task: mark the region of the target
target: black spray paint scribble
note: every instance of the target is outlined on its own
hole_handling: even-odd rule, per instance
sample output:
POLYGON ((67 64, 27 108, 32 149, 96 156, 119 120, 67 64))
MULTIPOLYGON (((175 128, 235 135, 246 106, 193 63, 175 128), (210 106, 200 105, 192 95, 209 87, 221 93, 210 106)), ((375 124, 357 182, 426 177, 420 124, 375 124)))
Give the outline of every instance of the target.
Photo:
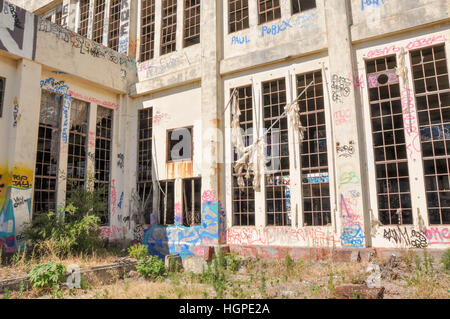
POLYGON ((351 81, 345 77, 339 76, 335 73, 332 77, 331 90, 332 88, 332 98, 334 102, 338 102, 341 103, 343 102, 342 98, 344 97, 348 97, 351 91, 351 81))
POLYGON ((123 170, 124 166, 124 154, 120 153, 116 156, 118 157, 118 161, 117 164, 119 168, 123 170))
POLYGON ((403 231, 398 225, 397 228, 384 229, 383 237, 388 240, 397 244, 404 244, 411 247, 420 248, 424 248, 428 246, 427 239, 424 233, 417 231, 413 229, 409 229, 403 226, 403 231))

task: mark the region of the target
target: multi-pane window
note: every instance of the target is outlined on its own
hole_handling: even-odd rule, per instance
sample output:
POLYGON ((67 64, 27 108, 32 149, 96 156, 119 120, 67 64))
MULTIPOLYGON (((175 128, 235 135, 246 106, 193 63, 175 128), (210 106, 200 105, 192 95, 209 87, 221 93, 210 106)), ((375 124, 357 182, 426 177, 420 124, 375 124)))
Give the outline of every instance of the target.
POLYGON ((267 154, 266 161, 265 187, 266 203, 267 225, 282 226, 291 225, 291 218, 290 214, 291 210, 290 193, 289 157, 288 126, 286 117, 279 118, 284 112, 284 108, 286 104, 286 91, 285 78, 262 83, 263 89, 263 98, 264 128, 267 133, 266 138, 267 154))
POLYGON ((146 212, 145 216, 146 220, 146 223, 150 223, 150 214, 152 210, 152 198, 153 194, 152 173, 152 108, 147 108, 138 111, 139 128, 138 129, 139 138, 138 143, 138 172, 137 187, 140 200, 143 205, 146 212))
POLYGON ((183 200, 182 204, 183 206, 183 226, 189 227, 195 225, 199 225, 201 222, 201 178, 194 178, 190 179, 184 179, 182 188, 183 192, 182 196, 183 200))
POLYGON ((75 188, 84 186, 86 176, 87 154, 88 115, 89 109, 88 103, 76 99, 72 99, 70 121, 70 130, 68 146, 67 183, 68 192, 73 187, 75 188))
POLYGON ((311 9, 316 8, 316 0, 292 0, 292 14, 293 14, 305 11, 311 9))
POLYGON ((402 108, 401 95, 398 76, 396 74, 397 61, 394 55, 366 62, 366 69, 368 76, 371 124, 375 161, 377 193, 379 215, 379 219, 382 224, 413 224, 408 163, 408 154, 405 139, 405 131, 402 108))
POLYGON ((413 75, 419 127, 421 140, 426 193, 429 219, 429 224, 450 224, 450 99, 449 79, 445 49, 445 45, 440 45, 411 52, 412 71, 413 75))
POLYGON ((167 162, 177 161, 184 160, 182 161, 192 160, 192 150, 193 146, 192 127, 188 127, 186 128, 181 128, 170 130, 168 130, 167 139, 167 162))
POLYGON ((92 34, 92 40, 98 43, 102 43, 103 37, 103 30, 105 14, 105 0, 96 0, 94 6, 94 16, 92 34))
POLYGON ((62 17, 62 7, 60 7, 56 10, 55 17, 55 23, 59 25, 61 25, 62 17))
POLYGON ((154 48, 155 26, 155 0, 142 0, 141 23, 142 27, 141 28, 140 61, 142 62, 154 58, 154 48))
POLYGON ((5 91, 5 84, 6 80, 4 78, 0 77, 0 118, 2 115, 3 107, 5 91))
POLYGON ((297 75, 297 94, 300 94, 313 80, 315 84, 310 86, 299 99, 299 106, 300 118, 302 125, 307 129, 304 133, 304 138, 301 144, 301 163, 302 185, 304 224, 308 226, 326 225, 331 223, 330 192, 330 188, 328 171, 327 146, 322 75, 320 71, 297 75))
POLYGON ((58 169, 58 163, 60 142, 60 135, 61 111, 63 100, 62 96, 43 90, 41 97, 41 101, 39 125, 36 159, 35 181, 34 188, 34 214, 46 213, 51 210, 56 211, 56 200, 58 169))
POLYGON ((80 0, 79 8, 80 14, 79 19, 79 23, 78 32, 81 36, 86 37, 87 35, 88 28, 89 14, 89 0, 80 0))
POLYGON ((261 24, 277 19, 281 17, 281 13, 280 0, 258 0, 258 10, 259 24, 261 24))
POLYGON ((111 0, 110 5, 109 23, 109 27, 108 46, 112 49, 118 51, 119 39, 120 17, 121 1, 119 0, 111 0))
POLYGON ((188 47, 188 46, 200 43, 200 0, 185 0, 184 15, 184 47, 188 47))
POLYGON ((110 177, 111 163, 112 141, 113 110, 98 106, 97 110, 96 125, 95 161, 95 189, 103 188, 103 199, 105 203, 107 203, 105 210, 101 212, 98 212, 101 218, 101 223, 104 225, 109 223, 109 193, 110 177))
MULTIPOLYGON (((253 173, 248 180, 245 176, 247 172, 236 173, 232 166, 232 202, 233 224, 235 226, 242 226, 255 225, 255 192, 253 186, 253 173), (239 187, 238 180, 240 176, 244 182, 244 187, 239 187)), ((243 145, 246 147, 253 143, 253 115, 252 111, 253 107, 252 98, 252 85, 242 87, 237 89, 237 101, 240 112, 241 112, 239 120, 240 126, 243 132, 243 145)), ((238 161, 238 155, 234 149, 233 152, 233 162, 238 161)))
POLYGON ((160 181, 159 202, 159 210, 160 216, 159 223, 162 225, 172 225, 175 223, 174 210, 175 196, 174 198, 175 193, 174 186, 174 181, 160 181))
POLYGON ((163 55, 172 52, 176 51, 176 36, 177 14, 177 0, 162 0, 162 12, 161 35, 161 50, 160 55, 163 55))
POLYGON ((248 28, 249 28, 249 13, 248 0, 228 0, 228 13, 229 23, 228 21, 229 29, 229 33, 231 33, 248 28))

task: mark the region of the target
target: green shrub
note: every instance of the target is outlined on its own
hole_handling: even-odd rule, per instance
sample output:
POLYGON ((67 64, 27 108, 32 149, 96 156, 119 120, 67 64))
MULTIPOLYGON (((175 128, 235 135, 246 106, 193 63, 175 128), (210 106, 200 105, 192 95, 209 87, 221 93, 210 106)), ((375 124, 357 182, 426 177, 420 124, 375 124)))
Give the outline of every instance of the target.
POLYGON ((65 266, 61 264, 57 264, 53 262, 48 262, 50 263, 37 265, 32 267, 29 273, 31 285, 35 288, 58 288, 60 283, 65 282, 65 266))
POLYGON ((145 258, 148 254, 148 248, 147 246, 142 244, 137 244, 139 245, 134 245, 128 248, 127 251, 130 256, 130 257, 134 258, 138 260, 145 258))
POLYGON ((450 248, 448 248, 444 253, 441 258, 441 263, 443 264, 444 268, 446 271, 450 271, 450 248))
POLYGON ((151 255, 143 258, 139 259, 137 264, 136 267, 137 272, 141 275, 146 278, 156 278, 164 276, 167 272, 164 262, 159 258, 156 256, 151 255))

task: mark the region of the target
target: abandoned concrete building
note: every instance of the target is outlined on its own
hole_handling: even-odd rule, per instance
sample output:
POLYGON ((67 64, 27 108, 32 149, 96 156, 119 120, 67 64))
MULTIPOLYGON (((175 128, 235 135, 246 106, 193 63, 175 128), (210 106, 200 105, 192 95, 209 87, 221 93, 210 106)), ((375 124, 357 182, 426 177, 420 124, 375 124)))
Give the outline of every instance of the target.
POLYGON ((450 88, 449 84, 450 42, 450 0, 108 0, 0 1, 0 245, 9 252, 22 248, 27 240, 20 233, 34 215, 65 207, 68 185, 106 186, 108 209, 102 212, 102 236, 111 240, 136 240, 148 246, 150 252, 159 255, 177 254, 183 257, 205 254, 211 246, 224 245, 237 254, 274 258, 287 252, 299 257, 311 248, 350 251, 354 249, 429 248, 444 249, 450 247, 450 88))

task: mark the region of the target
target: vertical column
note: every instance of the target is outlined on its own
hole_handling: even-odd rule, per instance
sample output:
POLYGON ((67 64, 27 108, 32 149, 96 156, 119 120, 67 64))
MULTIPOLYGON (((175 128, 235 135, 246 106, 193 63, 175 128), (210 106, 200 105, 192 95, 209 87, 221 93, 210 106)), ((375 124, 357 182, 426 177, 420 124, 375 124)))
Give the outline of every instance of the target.
POLYGON ((9 173, 9 178, 3 177, 3 183, 6 179, 6 198, 4 203, 5 213, 5 220, 1 220, 0 224, 6 220, 8 216, 13 219, 13 223, 9 223, 6 232, 13 236, 16 249, 20 248, 24 243, 20 235, 26 223, 30 222, 31 216, 32 199, 36 156, 38 128, 39 123, 41 91, 39 86, 41 74, 41 65, 23 59, 17 62, 17 81, 14 86, 17 88, 13 101, 14 109, 17 110, 17 120, 9 131, 9 141, 7 149, 9 153, 8 159, 9 173))
POLYGON ((97 103, 90 103, 89 110, 88 134, 87 159, 87 172, 88 180, 87 185, 88 189, 92 191, 94 189, 95 169, 95 154, 96 132, 96 127, 97 107, 97 103))
POLYGON ((139 47, 139 40, 138 31, 137 31, 140 26, 140 22, 138 19, 140 18, 139 11, 140 6, 139 5, 140 1, 131 1, 130 6, 130 12, 129 39, 129 45, 128 55, 137 60, 138 58, 137 51, 139 47))
POLYGON ((87 37, 88 39, 92 39, 93 28, 94 18, 94 14, 95 0, 90 0, 89 5, 89 15, 88 26, 87 37))
POLYGON ((202 150, 203 154, 201 166, 202 186, 202 219, 207 215, 215 219, 217 218, 218 223, 211 226, 210 232, 217 233, 217 242, 224 237, 222 233, 224 230, 224 218, 220 209, 220 204, 224 199, 225 190, 223 164, 223 159, 218 155, 223 154, 223 107, 222 103, 223 95, 222 83, 220 77, 219 63, 222 53, 221 41, 222 37, 222 26, 217 18, 221 16, 223 1, 218 0, 214 1, 206 1, 202 2, 201 13, 201 43, 208 44, 202 46, 202 85, 201 100, 202 122, 202 150))
POLYGON ((338 181, 337 191, 338 209, 336 220, 342 247, 355 248, 362 248, 369 243, 370 235, 364 228, 365 223, 364 202, 364 198, 366 191, 362 189, 362 170, 360 158, 360 152, 364 152, 364 148, 360 143, 358 131, 357 112, 355 93, 347 74, 353 74, 353 58, 351 48, 351 37, 348 18, 347 7, 348 2, 339 1, 325 0, 325 16, 329 53, 329 57, 331 81, 328 88, 332 94, 331 105, 331 112, 341 111, 351 115, 348 124, 340 125, 333 123, 334 127, 336 145, 332 145, 336 151, 336 177, 338 181), (352 191, 363 195, 354 198, 349 195, 352 191))
POLYGON ((281 1, 280 5, 281 7, 281 17, 284 21, 284 19, 288 19, 291 15, 291 2, 293 1, 281 1))
POLYGON ((69 16, 71 4, 71 0, 63 0, 62 7, 62 13, 61 22, 61 26, 65 28, 69 28, 72 26, 69 26, 69 16))
POLYGON ((184 16, 184 0, 177 0, 177 16, 176 37, 176 51, 183 49, 184 45, 184 16))
MULTIPOLYGON (((248 1, 249 11, 249 25, 250 27, 258 25, 258 10, 257 1, 248 1)), ((228 17, 224 17, 227 19, 228 21, 228 17)))
POLYGON ((107 47, 108 47, 108 36, 109 28, 110 10, 110 0, 105 0, 105 9, 104 18, 103 31, 102 44, 107 47))
POLYGON ((122 146, 121 135, 123 135, 121 129, 123 125, 121 123, 121 109, 113 111, 112 138, 111 163, 110 168, 109 203, 110 211, 109 210, 110 217, 110 223, 112 239, 123 239, 126 235, 127 231, 123 228, 120 211, 118 208, 118 204, 120 199, 121 190, 123 186, 122 179, 123 174, 121 173, 122 169, 119 167, 118 162, 119 154, 123 155, 122 146))
POLYGON ((156 58, 160 56, 161 37, 162 17, 162 1, 155 1, 155 25, 154 46, 154 58, 156 58))
MULTIPOLYGON (((260 165, 261 169, 260 182, 260 191, 255 193, 255 226, 264 227, 266 226, 266 215, 265 192, 264 188, 265 186, 265 158, 261 160, 260 165)), ((260 80, 254 82, 252 78, 252 83, 254 87, 253 91, 254 95, 254 117, 255 136, 259 130, 259 137, 263 137, 265 133, 263 117, 262 90, 262 86, 260 80)))
POLYGON ((130 4, 130 0, 121 0, 120 24, 119 35, 119 47, 118 51, 128 56, 129 52, 130 27, 131 8, 130 4))

